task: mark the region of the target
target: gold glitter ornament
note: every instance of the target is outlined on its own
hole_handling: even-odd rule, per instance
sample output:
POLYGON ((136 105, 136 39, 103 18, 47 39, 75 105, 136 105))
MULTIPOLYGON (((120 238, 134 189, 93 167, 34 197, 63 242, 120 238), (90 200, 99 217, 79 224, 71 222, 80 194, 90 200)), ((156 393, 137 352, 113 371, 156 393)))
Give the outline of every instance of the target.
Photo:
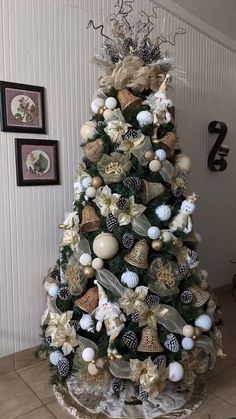
POLYGON ((97 287, 92 287, 80 298, 75 301, 75 305, 87 313, 92 313, 95 309, 97 307, 99 298, 98 295, 98 291, 97 287))
POLYGON ((95 210, 92 206, 88 205, 87 205, 83 208, 82 213, 82 221, 80 227, 80 231, 83 232, 92 232, 98 230, 100 227, 100 219, 97 214, 95 210))
POLYGON ((154 249, 152 250, 159 251, 162 249, 163 245, 163 241, 159 239, 156 239, 152 241, 151 246, 154 249))
POLYGON ((141 104, 142 100, 141 98, 137 97, 130 92, 126 87, 118 92, 117 98, 118 98, 121 108, 122 112, 125 111, 136 108, 137 106, 141 104))
POLYGON ((151 150, 147 150, 144 154, 144 156, 147 161, 151 161, 155 159, 155 155, 154 151, 150 149, 151 150))
POLYGON ((143 180, 142 183, 142 187, 141 198, 143 203, 146 204, 150 202, 152 200, 163 194, 165 190, 165 188, 161 183, 157 183, 149 182, 145 180, 143 180))
POLYGON ((143 330, 142 333, 142 337, 139 345, 137 349, 138 352, 146 352, 148 353, 161 352, 163 351, 163 347, 160 343, 156 329, 150 326, 146 326, 143 330))
POLYGON ((87 279, 90 279, 94 277, 96 272, 94 268, 91 266, 86 266, 83 271, 84 275, 87 279))
POLYGON ((145 240, 140 240, 140 241, 136 243, 134 247, 129 254, 124 257, 124 260, 130 264, 130 265, 135 266, 142 269, 148 269, 149 265, 148 264, 148 252, 149 248, 148 245, 145 240))
POLYGON ((103 143, 101 139, 97 139, 96 141, 88 142, 83 148, 84 156, 90 160, 91 162, 95 163, 99 161, 103 153, 103 143))
POLYGON ((96 176, 92 178, 91 185, 93 187, 96 189, 100 188, 103 184, 103 179, 101 177, 97 176, 96 176))

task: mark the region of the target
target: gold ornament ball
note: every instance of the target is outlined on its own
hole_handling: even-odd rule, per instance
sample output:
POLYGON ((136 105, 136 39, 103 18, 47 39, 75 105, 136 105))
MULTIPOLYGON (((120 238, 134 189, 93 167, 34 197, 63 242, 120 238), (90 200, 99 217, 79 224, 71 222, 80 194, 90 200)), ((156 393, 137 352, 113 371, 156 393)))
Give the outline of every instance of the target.
POLYGON ((162 165, 160 161, 156 159, 155 159, 151 161, 150 161, 149 165, 149 169, 153 172, 158 172, 162 167, 162 165))
POLYGON ((96 256, 102 259, 110 259, 115 256, 118 252, 119 248, 119 244, 117 239, 116 239, 112 234, 103 232, 100 234, 94 239, 93 244, 93 250, 96 256))
POLYGON ((93 278, 96 272, 94 268, 91 266, 86 266, 83 271, 84 275, 87 279, 93 278))
POLYGON ((80 131, 81 138, 82 136, 83 141, 87 141, 88 139, 92 139, 95 132, 96 123, 93 121, 88 121, 83 124, 80 131))
POLYGON ((158 239, 154 240, 153 240, 151 244, 152 248, 154 249, 152 250, 159 251, 160 251, 163 245, 163 244, 162 240, 158 239))
POLYGON ((150 161, 154 160, 155 156, 155 154, 153 150, 147 150, 144 154, 144 156, 147 161, 150 161))
POLYGON ((100 188, 103 184, 103 179, 101 177, 97 176, 96 176, 92 178, 91 185, 93 187, 96 189, 100 188))
POLYGON ((106 109, 106 107, 105 106, 101 106, 99 109, 98 113, 101 115, 103 114, 106 109))
POLYGON ((195 326, 194 329, 194 337, 196 338, 202 335, 202 330, 197 326, 195 326))

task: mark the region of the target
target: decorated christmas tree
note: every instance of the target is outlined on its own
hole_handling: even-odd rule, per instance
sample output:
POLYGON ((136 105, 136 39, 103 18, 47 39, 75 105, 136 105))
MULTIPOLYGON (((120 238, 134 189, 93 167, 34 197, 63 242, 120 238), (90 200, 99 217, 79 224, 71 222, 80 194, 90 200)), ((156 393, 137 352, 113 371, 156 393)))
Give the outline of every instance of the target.
MULTIPOLYGON (((59 258, 55 267, 49 271, 44 283, 48 305, 42 319, 43 341, 38 351, 48 353, 53 373, 52 378, 58 399, 78 418, 158 418, 173 413, 176 418, 190 414, 203 400, 205 393, 201 377, 214 366, 217 356, 223 356, 220 328, 220 312, 208 286, 206 270, 200 270, 196 249, 200 236, 194 232, 192 221, 196 198, 188 183, 191 163, 189 158, 181 151, 174 124, 174 108, 167 94, 172 75, 171 60, 162 51, 162 45, 171 42, 161 36, 152 38, 153 21, 143 11, 135 25, 128 22, 129 14, 120 7, 112 23, 111 37, 105 36, 103 24, 99 26, 105 39, 100 54, 94 60, 102 67, 98 87, 91 104, 92 118, 81 127, 81 144, 84 157, 79 164, 73 208, 61 226, 62 232, 59 258)), ((89 26, 97 28, 91 20, 89 26)))

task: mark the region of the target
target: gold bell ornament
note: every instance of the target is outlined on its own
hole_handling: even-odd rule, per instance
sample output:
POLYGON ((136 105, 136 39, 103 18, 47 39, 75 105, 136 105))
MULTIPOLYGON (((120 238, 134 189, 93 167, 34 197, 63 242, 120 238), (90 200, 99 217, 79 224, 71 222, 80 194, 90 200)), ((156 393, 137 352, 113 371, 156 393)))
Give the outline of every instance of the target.
POLYGON ((129 109, 134 108, 141 104, 142 100, 141 98, 137 97, 130 92, 126 87, 118 92, 117 98, 118 98, 121 108, 122 111, 125 111, 129 109))
POLYGON ((139 345, 137 349, 140 352, 152 352, 150 353, 158 352, 162 352, 163 348, 159 341, 158 334, 156 329, 150 326, 146 326, 143 330, 142 333, 142 337, 139 345))
POLYGON ((101 139, 97 139, 96 141, 88 142, 83 148, 84 156, 88 158, 91 162, 95 163, 99 161, 103 153, 103 143, 101 139))
POLYGON ((161 138, 160 142, 165 150, 168 158, 172 157, 174 155, 174 151, 177 138, 176 134, 173 132, 167 132, 165 136, 162 138, 161 138))
POLYGON ((130 265, 135 266, 142 269, 148 269, 149 265, 148 264, 148 252, 149 248, 148 245, 145 240, 140 240, 140 241, 136 243, 134 247, 129 254, 124 257, 124 260, 130 264, 130 265))
POLYGON ((157 183, 149 182, 145 180, 143 180, 142 183, 142 188, 141 197, 142 201, 145 205, 151 201, 152 200, 163 194, 165 190, 165 188, 161 183, 157 183))
POLYGON ((98 230, 100 227, 100 219, 97 214, 95 210, 92 206, 88 205, 84 207, 82 211, 82 221, 80 227, 80 231, 83 232, 92 232, 98 230))
POLYGON ((92 287, 81 297, 75 301, 75 305, 87 313, 92 313, 98 305, 99 296, 98 295, 98 291, 97 287, 92 287))
POLYGON ((193 304, 196 308, 200 307, 206 303, 210 298, 210 296, 209 292, 197 286, 192 286, 194 287, 190 287, 189 290, 193 295, 194 300, 193 304))

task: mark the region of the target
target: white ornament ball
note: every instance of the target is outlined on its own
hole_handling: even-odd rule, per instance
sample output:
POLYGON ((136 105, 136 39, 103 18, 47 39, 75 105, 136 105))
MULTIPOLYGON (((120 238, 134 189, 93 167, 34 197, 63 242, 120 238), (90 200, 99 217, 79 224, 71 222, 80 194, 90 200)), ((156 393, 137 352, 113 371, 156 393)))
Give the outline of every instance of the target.
POLYGON ((86 253, 85 253, 81 255, 79 261, 81 265, 85 266, 89 265, 92 262, 92 258, 90 254, 86 253))
POLYGON ((117 104, 117 100, 113 97, 108 97, 105 102, 106 109, 107 108, 111 110, 114 110, 116 108, 117 104))
POLYGON ((159 149, 155 151, 155 154, 157 158, 161 161, 164 161, 165 160, 167 155, 166 154, 165 150, 161 149, 159 149))
POLYGON ((104 261, 100 258, 94 258, 92 262, 92 266, 95 270, 99 270, 103 268, 104 266, 104 261))
POLYGON ((194 327, 191 325, 185 325, 183 328, 183 334, 185 337, 189 337, 190 338, 194 336, 194 327))
POLYGON ((93 250, 96 256, 97 256, 102 259, 110 259, 116 255, 119 249, 119 244, 117 240, 112 234, 108 233, 103 233, 103 232, 100 234, 94 239, 93 244, 93 250))
POLYGON ((94 121, 87 121, 86 123, 82 125, 80 132, 81 138, 84 140, 82 141, 87 141, 88 139, 92 139, 95 132, 96 124, 96 122, 94 121))
POLYGON ((111 119, 112 115, 113 115, 113 111, 111 109, 107 109, 103 112, 103 116, 105 120, 107 120, 111 119))
POLYGON ((88 314, 83 314, 83 315, 80 320, 80 325, 81 329, 89 331, 93 329, 93 321, 90 315, 88 314))
POLYGON ((202 236, 197 232, 195 232, 195 237, 199 244, 200 243, 202 242, 202 236))
POLYGON ((201 289, 206 290, 209 288, 209 285, 207 280, 203 279, 200 283, 199 286, 200 284, 201 289))
POLYGON ((137 274, 135 272, 129 271, 128 270, 122 274, 121 279, 121 283, 129 288, 136 288, 139 282, 139 278, 137 274))
POLYGON ((81 183, 83 187, 85 190, 89 187, 90 187, 92 179, 91 176, 85 176, 81 181, 81 183))
POLYGON ((183 378, 184 374, 184 369, 182 365, 178 362, 176 361, 170 363, 168 369, 168 379, 173 382, 177 382, 181 380, 183 378))
POLYGON ((88 347, 84 349, 82 353, 82 359, 86 362, 90 362, 94 360, 95 358, 95 350, 92 348, 90 347, 88 347))
POLYGON ((161 238, 163 242, 168 243, 168 242, 172 241, 173 237, 171 233, 167 231, 161 231, 161 238))
POLYGON ((148 230, 148 237, 153 240, 154 240, 160 237, 161 232, 159 228, 155 226, 151 226, 148 230))
POLYGON ((99 372, 99 370, 94 363, 89 363, 88 368, 88 373, 93 376, 97 375, 99 372))
POLYGON ((137 119, 141 127, 152 124, 153 120, 153 118, 152 114, 148 111, 140 111, 137 115, 137 119))
POLYGON ((56 284, 53 284, 49 287, 48 292, 48 293, 51 297, 56 298, 58 293, 59 288, 58 287, 56 284))
POLYGON ((182 344, 183 349, 188 350, 189 350, 193 349, 194 345, 194 340, 190 337, 184 337, 182 340, 181 344, 182 344))
POLYGON ((149 163, 149 168, 152 172, 156 172, 160 171, 160 170, 162 167, 162 165, 160 161, 155 159, 153 160, 149 163))
POLYGON ((53 351, 52 353, 51 351, 49 358, 52 365, 57 366, 58 363, 61 358, 63 358, 63 354, 59 351, 53 351))
POLYGON ((94 198, 96 196, 97 190, 93 187, 91 186, 86 189, 86 193, 87 197, 92 198, 94 198))
POLYGON ((208 273, 205 269, 201 269, 200 272, 200 273, 203 278, 203 279, 207 279, 208 277, 208 273))
POLYGON ((101 98, 96 98, 92 101, 91 106, 91 108, 94 113, 98 113, 99 109, 104 106, 104 100, 101 98))
POLYGON ((195 326, 199 327, 200 329, 204 331, 208 331, 210 330, 212 326, 212 322, 211 318, 207 315, 205 314, 201 314, 203 315, 199 315, 195 320, 195 326))
POLYGON ((161 205, 155 209, 156 216, 157 215, 160 219, 161 221, 165 221, 169 219, 170 219, 171 215, 171 210, 169 206, 164 204, 161 205))
POLYGON ((195 204, 192 202, 188 200, 184 200, 181 205, 181 209, 180 209, 182 213, 189 215, 190 215, 194 212, 195 208, 195 204))

